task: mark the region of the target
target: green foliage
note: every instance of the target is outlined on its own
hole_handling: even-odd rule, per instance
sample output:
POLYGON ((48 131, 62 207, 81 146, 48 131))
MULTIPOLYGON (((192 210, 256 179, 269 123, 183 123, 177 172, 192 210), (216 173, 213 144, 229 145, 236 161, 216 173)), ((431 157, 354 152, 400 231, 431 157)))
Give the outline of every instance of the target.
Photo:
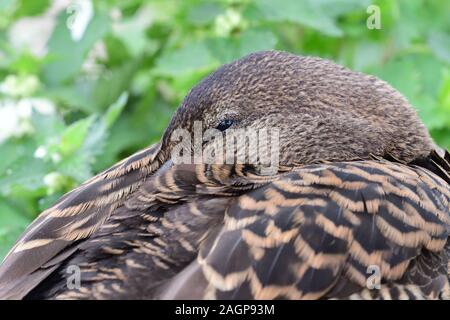
POLYGON ((89 10, 73 1, 67 9, 46 0, 5 0, 0 2, 0 258, 5 253, 29 222, 66 192, 96 173, 135 151, 157 141, 176 107, 191 87, 207 74, 222 64, 259 50, 276 49, 328 58, 356 70, 379 76, 401 91, 417 109, 436 141, 444 147, 450 148, 450 21, 448 17, 450 3, 445 1, 335 0, 187 0, 180 1, 108 0, 92 0, 92 16, 85 15, 89 10), (381 11, 381 29, 370 29, 365 25, 369 14, 366 10, 370 4, 378 5, 381 11), (84 18, 87 24, 76 36, 74 25, 82 26, 84 18))

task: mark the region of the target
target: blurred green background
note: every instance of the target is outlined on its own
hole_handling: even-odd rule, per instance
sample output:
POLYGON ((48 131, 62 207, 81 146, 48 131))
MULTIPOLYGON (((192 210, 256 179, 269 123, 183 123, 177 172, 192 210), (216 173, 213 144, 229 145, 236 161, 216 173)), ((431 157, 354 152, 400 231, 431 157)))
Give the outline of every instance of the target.
POLYGON ((181 99, 200 79, 222 64, 259 50, 280 49, 300 54, 325 57, 356 70, 379 76, 401 91, 417 109, 436 141, 443 147, 450 148, 450 2, 422 0, 384 1, 344 0, 233 0, 201 1, 85 0, 75 1, 55 0, 0 0, 0 259, 30 221, 66 192, 96 173, 137 150, 157 141, 181 99), (381 29, 368 29, 366 22, 370 14, 366 9, 372 4, 379 5, 381 16, 381 29))

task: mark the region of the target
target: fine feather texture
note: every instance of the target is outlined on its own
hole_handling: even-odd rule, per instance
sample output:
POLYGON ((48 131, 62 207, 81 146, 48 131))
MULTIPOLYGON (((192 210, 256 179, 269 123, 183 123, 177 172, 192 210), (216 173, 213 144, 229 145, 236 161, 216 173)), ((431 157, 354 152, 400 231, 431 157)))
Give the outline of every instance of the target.
POLYGON ((366 161, 304 167, 260 189, 240 197, 237 203, 227 212, 223 229, 210 248, 205 248, 200 253, 198 261, 207 280, 205 284, 205 294, 209 297, 224 299, 264 299, 287 298, 291 299, 344 298, 366 287, 368 267, 374 265, 380 268, 383 285, 388 286, 397 283, 411 285, 425 297, 436 298, 443 294, 449 295, 449 282, 447 272, 449 256, 444 250, 450 234, 449 187, 444 181, 420 168, 409 168, 402 165, 380 162, 366 161), (430 261, 432 256, 435 270, 427 270, 422 266, 430 261))
POLYGON ((405 99, 387 84, 373 77, 354 72, 322 59, 296 56, 281 52, 259 52, 220 68, 191 90, 178 109, 159 143, 129 157, 68 193, 36 219, 19 239, 0 267, 0 299, 171 299, 175 298, 270 299, 449 299, 450 249, 450 154, 435 152, 433 143, 427 131, 405 99), (174 143, 170 135, 179 127, 192 131, 194 121, 201 121, 207 130, 231 116, 235 128, 256 129, 275 126, 280 128, 280 162, 276 174, 268 176, 261 175, 256 164, 174 164, 170 158, 174 143), (381 278, 380 289, 372 290, 367 287, 368 267, 379 267, 381 278), (81 287, 68 286, 74 265, 80 272, 81 287))
POLYGON ((85 253, 68 260, 67 265, 80 265, 84 287, 77 290, 66 290, 65 285, 64 266, 51 279, 52 291, 42 286, 33 292, 38 298, 44 292, 61 299, 86 298, 180 298, 263 299, 286 298, 294 299, 329 298, 436 298, 448 296, 448 239, 450 235, 449 188, 443 179, 423 168, 376 160, 313 165, 296 168, 289 172, 266 178, 265 182, 247 180, 254 190, 249 192, 236 185, 236 176, 243 171, 221 170, 229 173, 219 181, 212 178, 205 180, 212 168, 205 166, 174 166, 140 186, 142 191, 135 194, 97 232, 79 248, 85 253), (380 266, 383 290, 366 292, 367 267, 372 265, 380 266), (201 198, 193 187, 207 183, 208 189, 201 198), (141 196, 151 190, 152 200, 141 196), (119 228, 114 224, 126 221, 119 228), (114 228, 114 238, 109 236, 114 228))
MULTIPOLYGON (((127 195, 137 188, 144 178, 153 172, 158 166, 155 158, 159 149, 159 143, 122 161, 113 167, 99 174, 64 196, 52 207, 44 212, 30 225, 5 258, 0 268, 0 298, 19 299, 34 287, 28 283, 37 284, 47 276, 49 272, 42 272, 42 267, 47 270, 60 263, 66 256, 66 248, 76 246, 79 241, 89 237, 106 221, 111 213, 127 195)), ((69 248, 68 252, 73 253, 73 248, 69 248)))

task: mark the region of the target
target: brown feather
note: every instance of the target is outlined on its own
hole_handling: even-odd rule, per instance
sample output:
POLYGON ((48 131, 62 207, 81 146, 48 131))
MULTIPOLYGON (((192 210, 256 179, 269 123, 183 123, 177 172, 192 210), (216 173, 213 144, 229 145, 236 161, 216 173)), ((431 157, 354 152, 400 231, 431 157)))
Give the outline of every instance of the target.
POLYGON ((122 161, 65 195, 51 208, 42 213, 25 232, 0 266, 0 298, 101 299, 207 298, 304 299, 333 298, 449 298, 450 154, 439 156, 427 131, 414 110, 396 90, 377 78, 352 71, 326 60, 272 51, 255 53, 220 68, 194 87, 180 105, 160 142, 122 161), (216 128, 222 120, 231 118, 235 129, 279 128, 280 154, 278 173, 268 176, 259 174, 260 163, 228 165, 216 164, 173 164, 171 155, 176 143, 170 138, 175 129, 184 128, 192 133, 195 121, 202 121, 203 129, 216 128), (379 265, 382 277, 381 291, 366 291, 367 268, 371 265, 379 265), (68 290, 66 269, 72 265, 80 267, 82 284, 80 288, 68 290))
MULTIPOLYGON (((43 212, 27 229, 24 234, 17 242, 5 258, 0 268, 0 298, 14 297, 21 298, 31 290, 50 273, 45 267, 50 260, 58 261, 58 257, 67 258, 64 249, 73 244, 90 236, 104 223, 120 201, 125 198, 137 188, 144 177, 153 172, 158 166, 156 156, 159 150, 159 144, 155 144, 147 149, 123 161, 112 168, 101 173, 64 196, 52 207, 43 212), (101 191, 107 189, 107 193, 101 191), (47 270, 45 273, 39 270, 47 270)), ((53 265, 51 269, 56 269, 53 265)))

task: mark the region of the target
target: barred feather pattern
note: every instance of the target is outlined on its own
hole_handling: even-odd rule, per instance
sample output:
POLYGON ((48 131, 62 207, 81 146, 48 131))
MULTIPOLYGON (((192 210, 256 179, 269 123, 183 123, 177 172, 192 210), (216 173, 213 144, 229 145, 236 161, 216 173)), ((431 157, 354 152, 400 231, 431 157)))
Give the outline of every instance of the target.
POLYGON ((216 226, 220 225, 226 208, 236 195, 267 181, 276 178, 252 176, 251 172, 242 172, 243 166, 178 165, 166 167, 152 178, 142 184, 139 189, 120 207, 110 217, 89 239, 78 247, 82 254, 65 261, 50 280, 39 286, 30 294, 31 298, 84 299, 153 298, 158 287, 173 276, 196 257, 200 243, 215 232, 216 226), (74 265, 80 268, 83 287, 76 290, 67 290, 66 284, 67 268, 74 265))
MULTIPOLYGON (((259 176, 251 167, 244 165, 170 165, 162 167, 153 174, 147 169, 147 178, 142 180, 85 239, 74 240, 33 271, 18 279, 10 276, 10 284, 18 285, 19 290, 7 289, 11 297, 62 299, 166 299, 176 298, 195 299, 205 298, 232 299, 449 299, 450 223, 450 189, 444 174, 450 171, 447 161, 442 162, 435 174, 422 166, 397 163, 379 158, 372 160, 320 164, 283 168, 275 176, 259 176), (74 265, 81 269, 81 287, 69 289, 67 268, 74 265), (367 286, 369 265, 380 269, 380 288, 371 290, 367 286)), ((60 239, 38 246, 31 240, 23 241, 21 252, 38 252, 60 239)), ((72 223, 80 225, 83 216, 70 215, 72 223)), ((96 177, 77 192, 98 182, 96 177)), ((111 184, 120 189, 120 181, 111 184)), ((7 261, 15 257, 14 250, 7 261)))
POLYGON ((303 167, 264 187, 242 196, 227 212, 223 229, 211 246, 202 248, 198 260, 206 279, 205 293, 210 297, 222 299, 254 299, 381 298, 436 298, 449 297, 449 278, 450 192, 448 184, 438 177, 424 169, 386 162, 372 161, 329 164, 303 167), (368 276, 367 269, 370 265, 379 267, 382 286, 380 290, 366 290, 368 276))

